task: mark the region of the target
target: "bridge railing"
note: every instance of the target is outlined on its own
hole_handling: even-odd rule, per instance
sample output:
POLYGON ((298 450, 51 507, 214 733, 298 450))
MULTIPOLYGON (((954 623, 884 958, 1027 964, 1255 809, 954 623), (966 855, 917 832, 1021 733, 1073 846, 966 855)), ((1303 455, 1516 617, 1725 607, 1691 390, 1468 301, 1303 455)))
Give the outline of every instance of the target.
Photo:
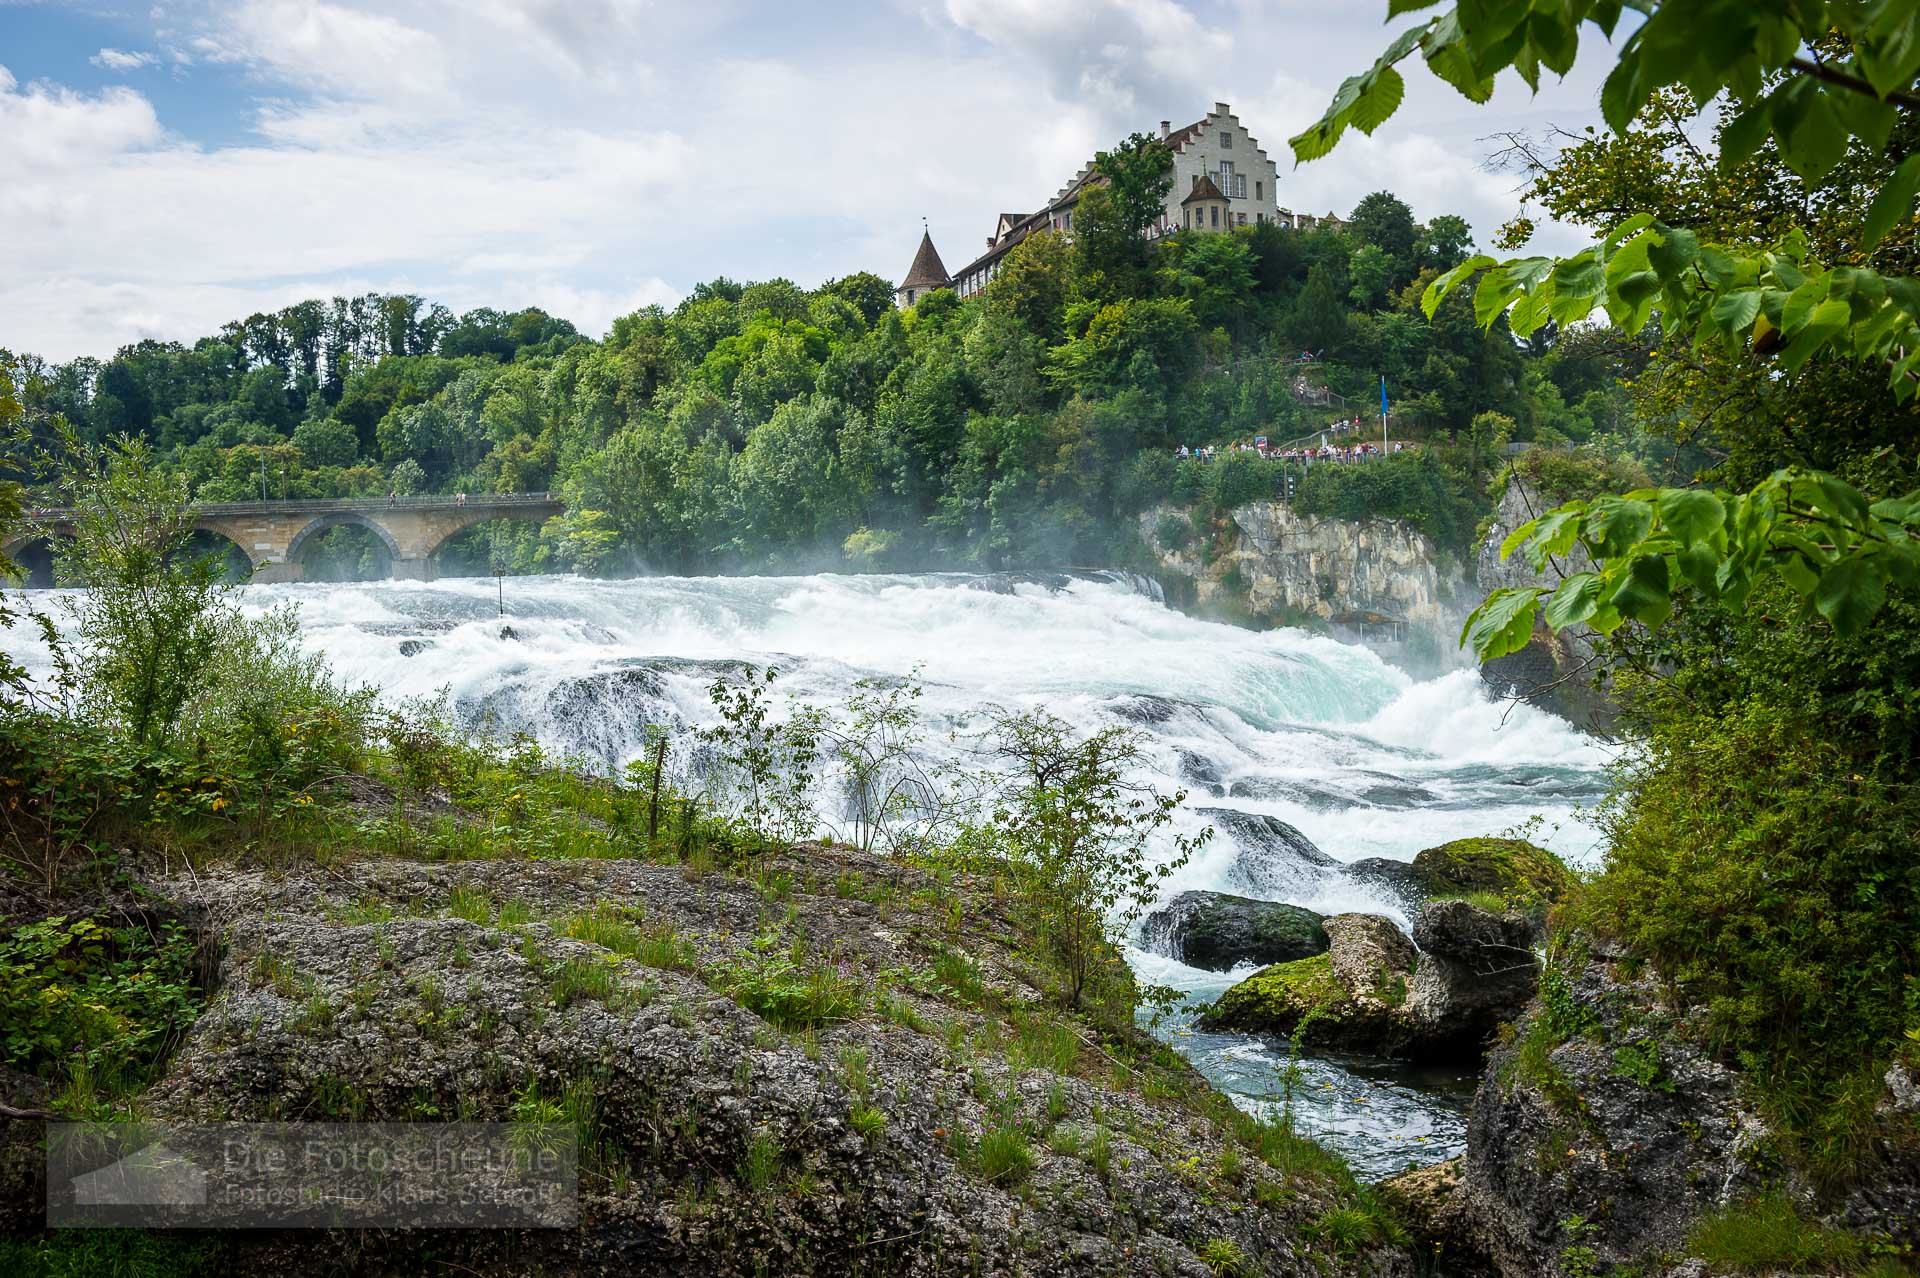
POLYGON ((318 513, 341 511, 382 511, 400 509, 448 509, 481 507, 565 505, 561 494, 547 491, 535 493, 469 493, 463 503, 458 497, 441 494, 366 498, 304 499, 207 503, 196 504, 190 508, 197 515, 226 515, 269 514, 290 509, 318 513))

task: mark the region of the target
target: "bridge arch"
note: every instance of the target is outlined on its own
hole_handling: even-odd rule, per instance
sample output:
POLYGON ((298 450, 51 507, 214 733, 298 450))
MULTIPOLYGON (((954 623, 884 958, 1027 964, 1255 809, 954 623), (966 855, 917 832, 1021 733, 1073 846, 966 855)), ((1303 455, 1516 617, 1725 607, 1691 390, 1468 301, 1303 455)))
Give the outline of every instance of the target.
POLYGON ((443 515, 436 519, 421 546, 422 557, 429 560, 436 559, 447 544, 462 533, 482 524, 509 520, 533 524, 537 527, 554 515, 550 510, 518 508, 507 506, 463 510, 450 519, 443 515))
POLYGON ((356 526, 370 531, 384 546, 391 560, 400 560, 404 555, 393 533, 377 518, 355 511, 336 511, 317 516, 304 525, 289 541, 283 558, 290 564, 300 564, 306 543, 315 537, 333 528, 343 526, 356 526))
POLYGON ((52 588, 57 584, 54 577, 54 542, 73 540, 74 535, 70 525, 55 525, 50 527, 33 528, 0 546, 0 552, 21 570, 10 579, 24 588, 52 588))

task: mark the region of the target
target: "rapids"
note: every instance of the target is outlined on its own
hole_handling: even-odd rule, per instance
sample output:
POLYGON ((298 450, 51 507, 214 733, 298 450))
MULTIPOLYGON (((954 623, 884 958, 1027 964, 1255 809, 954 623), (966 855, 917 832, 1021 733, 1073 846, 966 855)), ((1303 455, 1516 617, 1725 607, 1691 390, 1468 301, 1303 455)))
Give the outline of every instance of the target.
MULTIPOLYGON (((1203 887, 1294 902, 1325 913, 1364 909, 1407 921, 1398 903, 1372 894, 1259 816, 1276 817, 1337 863, 1373 856, 1402 857, 1455 837, 1500 832, 1538 815, 1536 838, 1578 865, 1598 856, 1599 835, 1580 808, 1602 793, 1603 746, 1550 715, 1490 700, 1472 669, 1417 680, 1366 648, 1295 630, 1256 632, 1194 619, 1162 605, 1147 584, 1120 574, 1039 577, 932 575, 589 580, 556 576, 506 579, 503 616, 493 579, 246 586, 247 607, 296 602, 307 639, 341 675, 402 699, 447 691, 462 722, 502 733, 528 731, 545 745, 617 769, 638 754, 647 722, 701 725, 715 720, 704 689, 730 663, 775 664, 786 696, 825 703, 840 701, 859 677, 920 675, 930 753, 957 751, 947 733, 984 705, 1043 706, 1085 731, 1124 722, 1148 737, 1155 781, 1189 793, 1177 825, 1188 833, 1213 825, 1212 842, 1164 883, 1167 894, 1203 887)), ((1292 1091, 1296 1118, 1374 1176, 1458 1152, 1463 1136, 1464 1083, 1332 1059, 1303 1060, 1292 1091)), ((1282 1049, 1240 1036, 1196 1035, 1177 1017, 1160 1031, 1245 1108, 1267 1112, 1280 1105, 1282 1049)), ((1234 980, 1134 948, 1129 956, 1142 976, 1209 999, 1234 980)), ((46 655, 18 628, 3 643, 33 669, 46 655)))

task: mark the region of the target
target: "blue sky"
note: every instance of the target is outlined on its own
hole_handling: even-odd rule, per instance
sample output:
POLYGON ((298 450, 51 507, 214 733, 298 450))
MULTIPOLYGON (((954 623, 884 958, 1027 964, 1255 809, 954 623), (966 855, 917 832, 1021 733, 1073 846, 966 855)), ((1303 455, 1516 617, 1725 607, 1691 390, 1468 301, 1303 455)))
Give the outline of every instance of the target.
MULTIPOLYGON (((1604 49, 1535 98, 1515 81, 1480 109, 1416 70, 1404 109, 1373 138, 1353 137, 1326 160, 1293 170, 1283 140, 1315 118, 1342 77, 1364 66, 1388 40, 1384 0, 789 0, 159 0, 0 0, 0 128, 12 172, 0 188, 0 230, 11 268, 0 277, 0 345, 62 359, 148 337, 191 341, 228 319, 309 297, 370 289, 412 291, 455 307, 541 305, 598 335, 615 316, 650 302, 671 303, 703 278, 787 276, 807 285, 860 268, 897 278, 910 260, 924 216, 950 266, 969 259, 1001 210, 1037 207, 1099 147, 1169 117, 1179 126, 1225 100, 1282 164, 1281 203, 1308 212, 1345 211, 1368 190, 1395 189, 1424 217, 1458 211, 1483 238, 1517 210, 1516 178, 1483 169, 1493 132, 1591 123, 1604 49)), ((1565 248, 1576 238, 1550 227, 1540 243, 1565 248)))

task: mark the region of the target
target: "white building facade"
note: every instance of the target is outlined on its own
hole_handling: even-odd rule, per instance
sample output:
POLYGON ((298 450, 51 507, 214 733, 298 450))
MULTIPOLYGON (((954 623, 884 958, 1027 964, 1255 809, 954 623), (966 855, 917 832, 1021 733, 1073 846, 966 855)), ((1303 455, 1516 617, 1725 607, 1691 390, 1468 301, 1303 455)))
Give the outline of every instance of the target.
MULTIPOLYGON (((1211 231, 1268 223, 1295 226, 1295 218, 1278 205, 1278 166, 1227 105, 1218 101, 1203 119, 1175 131, 1169 121, 1160 121, 1159 136, 1172 153, 1172 179, 1161 218, 1146 230, 1150 239, 1188 229, 1211 231), (1211 184, 1207 200, 1191 200, 1203 177, 1211 184)), ((1031 214, 1001 213, 984 253, 952 274, 949 284, 963 299, 981 292, 992 281, 1005 254, 1029 236, 1045 230, 1072 236, 1074 211, 1081 193, 1089 183, 1101 181, 1090 160, 1040 211, 1031 214)), ((910 273, 921 274, 911 287, 902 283, 899 299, 925 292, 923 261, 929 240, 910 273)))

